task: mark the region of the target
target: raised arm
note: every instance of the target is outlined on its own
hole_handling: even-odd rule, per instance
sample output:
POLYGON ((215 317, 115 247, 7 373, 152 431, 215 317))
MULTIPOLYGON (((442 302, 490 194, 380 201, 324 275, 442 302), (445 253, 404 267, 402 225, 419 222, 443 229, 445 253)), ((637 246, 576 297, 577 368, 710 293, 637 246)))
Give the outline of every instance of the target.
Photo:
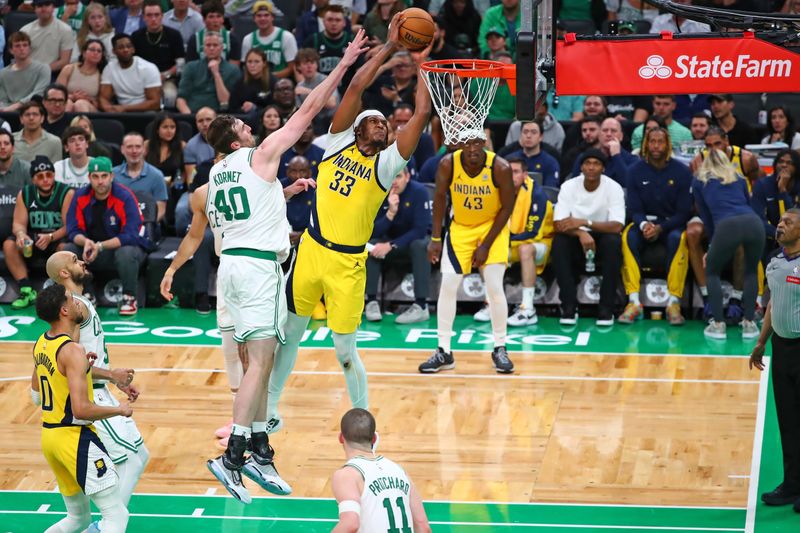
POLYGON ((367 41, 364 31, 361 29, 346 49, 343 57, 336 67, 321 84, 311 91, 297 111, 292 115, 284 126, 264 140, 254 153, 254 165, 263 164, 271 160, 278 161, 284 152, 294 145, 314 118, 323 108, 341 81, 348 68, 355 63, 359 56, 368 49, 364 46, 367 41))
POLYGON ((361 100, 363 92, 374 82, 380 68, 390 57, 393 53, 399 49, 399 27, 404 17, 401 13, 396 13, 391 22, 386 44, 356 72, 342 98, 341 104, 334 115, 331 123, 330 132, 335 134, 350 128, 361 109, 361 100))
POLYGON ((164 274, 160 284, 160 294, 168 301, 172 301, 173 295, 170 291, 174 274, 190 259, 197 250, 202 242, 208 221, 205 211, 205 205, 208 193, 208 186, 204 185, 194 191, 190 197, 190 203, 193 214, 192 221, 188 232, 181 242, 170 265, 164 274))
POLYGON ((398 151, 404 159, 409 159, 413 154, 417 147, 420 136, 429 123, 432 104, 430 94, 422 78, 420 70, 420 65, 427 60, 433 43, 421 52, 416 52, 411 54, 417 66, 417 83, 415 95, 415 110, 414 114, 407 124, 397 134, 396 139, 398 151))

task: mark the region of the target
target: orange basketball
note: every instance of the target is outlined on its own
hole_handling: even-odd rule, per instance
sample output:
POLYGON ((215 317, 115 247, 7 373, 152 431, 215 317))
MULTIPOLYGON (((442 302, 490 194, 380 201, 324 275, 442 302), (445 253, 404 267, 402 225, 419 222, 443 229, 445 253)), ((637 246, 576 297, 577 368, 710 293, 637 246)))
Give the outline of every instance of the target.
POLYGON ((403 11, 405 18, 399 29, 399 34, 400 40, 407 49, 411 51, 418 51, 427 47, 433 39, 435 29, 433 20, 430 14, 425 10, 418 8, 409 8, 403 11))

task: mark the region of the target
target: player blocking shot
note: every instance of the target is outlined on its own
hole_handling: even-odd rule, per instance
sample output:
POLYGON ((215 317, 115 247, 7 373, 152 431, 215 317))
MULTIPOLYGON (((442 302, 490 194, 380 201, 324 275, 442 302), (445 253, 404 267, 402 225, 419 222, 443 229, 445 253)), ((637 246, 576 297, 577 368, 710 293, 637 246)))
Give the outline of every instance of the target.
POLYGON ((286 302, 283 275, 280 265, 289 255, 290 246, 283 187, 276 177, 282 153, 294 145, 327 101, 347 70, 366 49, 364 32, 360 31, 348 46, 341 61, 327 79, 310 93, 300 108, 283 126, 257 146, 249 126, 229 115, 218 116, 209 126, 207 140, 217 153, 223 156, 210 170, 205 213, 211 224, 221 230, 222 238, 218 285, 233 323, 234 339, 247 354, 248 363, 234 401, 232 430, 225 453, 207 463, 209 469, 233 496, 246 504, 252 500, 242 480, 242 472, 266 490, 278 494, 289 494, 292 488, 281 479, 273 463, 274 453, 267 436, 267 383, 271 373, 276 346, 285 340, 286 302), (253 453, 245 459, 249 439, 253 453))

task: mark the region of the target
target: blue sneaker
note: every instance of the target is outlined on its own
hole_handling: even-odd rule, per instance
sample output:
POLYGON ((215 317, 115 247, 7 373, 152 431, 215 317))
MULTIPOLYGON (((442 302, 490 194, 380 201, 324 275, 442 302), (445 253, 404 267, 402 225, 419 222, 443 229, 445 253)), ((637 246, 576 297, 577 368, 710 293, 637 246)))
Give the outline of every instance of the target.
POLYGON ((101 533, 100 525, 99 527, 100 522, 99 520, 91 523, 86 530, 86 533, 101 533))

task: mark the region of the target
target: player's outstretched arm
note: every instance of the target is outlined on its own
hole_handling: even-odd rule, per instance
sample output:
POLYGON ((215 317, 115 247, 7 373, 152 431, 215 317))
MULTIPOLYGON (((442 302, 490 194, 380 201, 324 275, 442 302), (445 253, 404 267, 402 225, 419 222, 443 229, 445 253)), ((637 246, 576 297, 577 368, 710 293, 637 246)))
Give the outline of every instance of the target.
POLYGON ((126 402, 114 407, 98 406, 89 399, 86 380, 87 360, 84 349, 76 343, 70 342, 61 348, 58 359, 59 367, 63 364, 68 383, 72 412, 77 419, 94 421, 109 418, 115 416, 128 416, 132 415, 132 410, 126 402))
POLYGON ((427 48, 420 52, 412 52, 411 54, 417 67, 417 84, 415 96, 415 110, 414 114, 405 127, 398 132, 396 140, 398 150, 402 157, 407 160, 412 156, 417 147, 420 136, 429 123, 432 105, 430 93, 424 83, 420 69, 420 65, 427 60, 432 47, 432 42, 427 48))
POLYGON ((344 467, 333 473, 332 484, 333 492, 339 506, 339 521, 331 533, 357 533, 360 526, 360 497, 363 486, 363 481, 359 472, 351 467, 344 467))
POLYGON ((278 161, 284 152, 293 146, 305 131, 308 126, 325 105, 342 79, 348 68, 353 65, 361 54, 368 50, 366 44, 368 40, 362 28, 356 35, 345 51, 344 55, 336 67, 321 84, 311 91, 300 107, 289 119, 285 125, 264 140, 254 156, 261 158, 262 162, 271 159, 278 161))
POLYGON ((171 286, 174 274, 179 269, 190 259, 197 250, 202 242, 208 221, 205 210, 205 206, 208 194, 208 185, 206 184, 195 190, 191 195, 190 200, 190 204, 193 214, 192 221, 188 232, 181 242, 175 256, 170 265, 164 274, 160 284, 160 292, 163 297, 169 301, 174 297, 171 292, 171 286))
POLYGON ((412 481, 410 492, 410 503, 414 533, 431 533, 431 529, 423 504, 422 499, 412 481))
POLYGON ((394 52, 401 48, 399 41, 399 28, 405 15, 401 12, 394 15, 390 23, 386 44, 376 54, 360 67, 350 82, 343 96, 339 106, 331 121, 330 133, 334 134, 342 132, 350 128, 361 109, 362 105, 361 101, 363 92, 374 82, 380 68, 394 52))

